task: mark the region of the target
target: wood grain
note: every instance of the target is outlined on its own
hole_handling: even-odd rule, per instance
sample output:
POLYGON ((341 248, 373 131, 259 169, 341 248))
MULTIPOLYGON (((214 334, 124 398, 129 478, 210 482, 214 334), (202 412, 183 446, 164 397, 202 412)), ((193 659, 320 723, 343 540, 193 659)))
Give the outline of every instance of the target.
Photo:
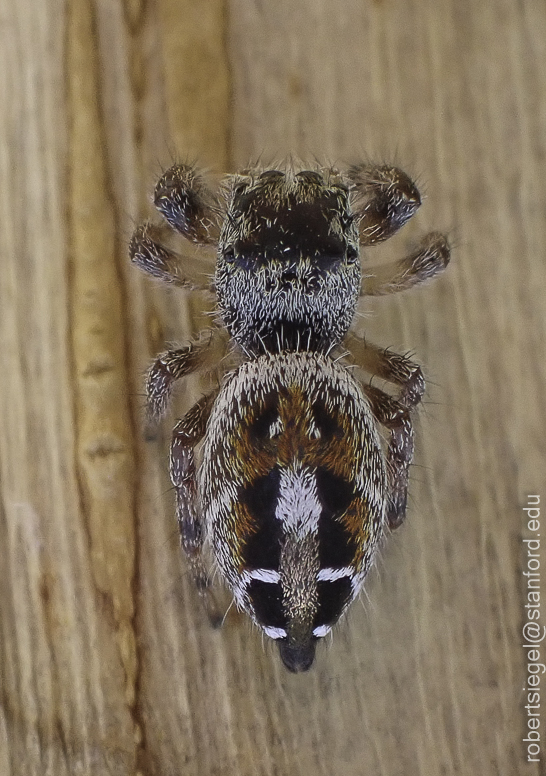
MULTIPOLYGON (((93 0, 0 3, 0 218, 2 267, 0 273, 0 419, 0 776, 102 776, 376 774, 389 776, 544 774, 544 762, 526 764, 525 658, 521 633, 525 604, 524 508, 529 494, 545 495, 545 390, 546 8, 543 2, 447 0, 300 0, 296 2, 93 0), (199 299, 163 289, 129 267, 125 248, 135 222, 150 214, 148 198, 157 175, 176 158, 195 158, 219 172, 288 153, 342 163, 365 156, 396 161, 416 177, 429 196, 417 218, 398 237, 364 257, 371 262, 393 259, 430 228, 448 230, 457 246, 447 273, 423 289, 363 303, 356 328, 381 345, 414 352, 428 379, 428 399, 420 416, 408 522, 388 540, 362 600, 338 629, 309 675, 289 676, 280 666, 276 650, 232 610, 220 632, 208 628, 180 556, 167 469, 170 417, 155 440, 145 438, 142 421, 142 375, 150 358, 168 341, 184 341, 208 323, 199 299)), ((192 377, 179 395, 178 414, 200 394, 200 383, 192 377)))

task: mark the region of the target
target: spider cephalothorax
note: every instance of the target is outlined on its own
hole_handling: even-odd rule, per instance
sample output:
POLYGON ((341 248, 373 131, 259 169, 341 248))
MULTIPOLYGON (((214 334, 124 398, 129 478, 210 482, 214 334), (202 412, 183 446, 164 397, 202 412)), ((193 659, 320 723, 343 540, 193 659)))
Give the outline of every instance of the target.
POLYGON ((192 166, 176 165, 163 176, 156 187, 155 204, 171 226, 186 238, 186 262, 159 242, 159 228, 144 223, 134 234, 130 256, 139 267, 168 282, 196 289, 207 271, 204 249, 213 245, 217 251, 214 281, 208 288, 216 293, 218 323, 211 336, 159 356, 147 374, 148 413, 156 419, 164 413, 174 382, 185 374, 218 365, 232 340, 240 348, 242 364, 226 375, 220 388, 203 397, 175 426, 171 451, 171 477, 177 494, 177 513, 183 544, 200 590, 206 598, 210 582, 201 554, 206 539, 211 543, 216 566, 237 603, 279 646, 284 665, 291 671, 306 671, 313 662, 317 641, 326 635, 360 590, 386 526, 397 527, 405 517, 408 473, 413 454, 412 410, 421 400, 425 387, 421 369, 406 357, 384 350, 348 332, 360 295, 390 293, 410 287, 442 271, 450 259, 446 238, 433 232, 404 260, 367 270, 362 281, 359 248, 384 240, 400 228, 421 204, 418 191, 406 174, 394 167, 361 164, 342 172, 331 169, 257 169, 226 177, 220 196, 209 190, 203 177, 192 166), (335 354, 338 345, 347 349, 359 367, 399 387, 396 396, 357 380, 335 354), (391 431, 384 451, 378 432, 378 423, 391 431), (194 448, 202 441, 202 462, 196 471, 194 448), (190 251, 188 241, 202 246, 198 253, 190 251))
POLYGON ((361 277, 358 228, 350 206, 348 181, 328 170, 326 175, 318 171, 285 172, 268 170, 257 175, 233 176, 228 192, 228 211, 221 230, 215 280, 221 317, 232 337, 248 352, 270 352, 301 347, 316 350, 327 350, 341 341, 352 321, 360 291, 361 277))

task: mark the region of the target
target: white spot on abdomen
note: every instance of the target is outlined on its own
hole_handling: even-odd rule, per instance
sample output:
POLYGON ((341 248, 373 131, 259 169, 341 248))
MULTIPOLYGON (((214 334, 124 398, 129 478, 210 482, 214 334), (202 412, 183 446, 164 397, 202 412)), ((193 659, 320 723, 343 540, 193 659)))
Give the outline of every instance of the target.
POLYGON ((275 512, 276 518, 280 520, 286 532, 293 532, 300 538, 318 531, 318 524, 322 509, 318 497, 315 473, 307 469, 302 468, 297 470, 291 469, 281 469, 279 495, 275 512))

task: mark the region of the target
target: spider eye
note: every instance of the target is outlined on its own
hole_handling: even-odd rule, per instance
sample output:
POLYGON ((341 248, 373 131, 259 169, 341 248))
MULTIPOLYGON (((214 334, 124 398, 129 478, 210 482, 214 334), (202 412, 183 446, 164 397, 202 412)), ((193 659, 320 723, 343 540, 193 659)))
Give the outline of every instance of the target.
POLYGON ((347 259, 352 260, 358 258, 358 253, 357 249, 353 246, 349 245, 346 252, 347 259))
POLYGON ((223 258, 227 261, 232 263, 235 259, 235 252, 233 247, 227 247, 223 252, 223 258))

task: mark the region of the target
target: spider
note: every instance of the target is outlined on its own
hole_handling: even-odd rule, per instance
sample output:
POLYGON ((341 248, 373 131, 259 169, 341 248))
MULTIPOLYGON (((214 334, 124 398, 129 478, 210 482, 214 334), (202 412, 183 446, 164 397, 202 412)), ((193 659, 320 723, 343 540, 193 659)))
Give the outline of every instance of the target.
POLYGON ((360 249, 388 239, 410 219, 421 204, 420 192, 406 173, 392 166, 361 163, 342 171, 332 168, 299 169, 289 162, 280 169, 252 168, 224 178, 217 192, 210 188, 203 174, 193 165, 176 164, 159 179, 153 201, 168 225, 182 236, 182 255, 165 246, 166 227, 147 222, 138 227, 130 243, 130 258, 139 268, 169 284, 215 292, 217 320, 209 336, 160 354, 148 371, 146 387, 149 416, 156 421, 164 415, 175 382, 189 373, 221 367, 221 385, 200 399, 174 427, 169 470, 176 494, 176 509, 182 544, 198 588, 206 599, 211 586, 202 548, 211 545, 216 567, 238 605, 278 645, 283 664, 292 672, 308 671, 314 661, 317 641, 327 635, 360 590, 385 530, 397 528, 405 518, 409 469, 414 449, 412 414, 426 390, 422 369, 409 358, 378 347, 349 331, 360 296, 388 294, 410 288, 440 273, 449 263, 450 247, 442 233, 429 233, 413 253, 398 261, 361 272, 360 249), (393 385, 391 393, 355 378, 346 353, 356 367, 393 385), (207 280, 207 253, 217 254, 213 280, 207 280), (238 352, 240 364, 228 371, 227 352, 238 352), (379 423, 389 431, 386 443, 380 440, 379 423), (197 467, 195 447, 201 442, 201 460, 197 467))

